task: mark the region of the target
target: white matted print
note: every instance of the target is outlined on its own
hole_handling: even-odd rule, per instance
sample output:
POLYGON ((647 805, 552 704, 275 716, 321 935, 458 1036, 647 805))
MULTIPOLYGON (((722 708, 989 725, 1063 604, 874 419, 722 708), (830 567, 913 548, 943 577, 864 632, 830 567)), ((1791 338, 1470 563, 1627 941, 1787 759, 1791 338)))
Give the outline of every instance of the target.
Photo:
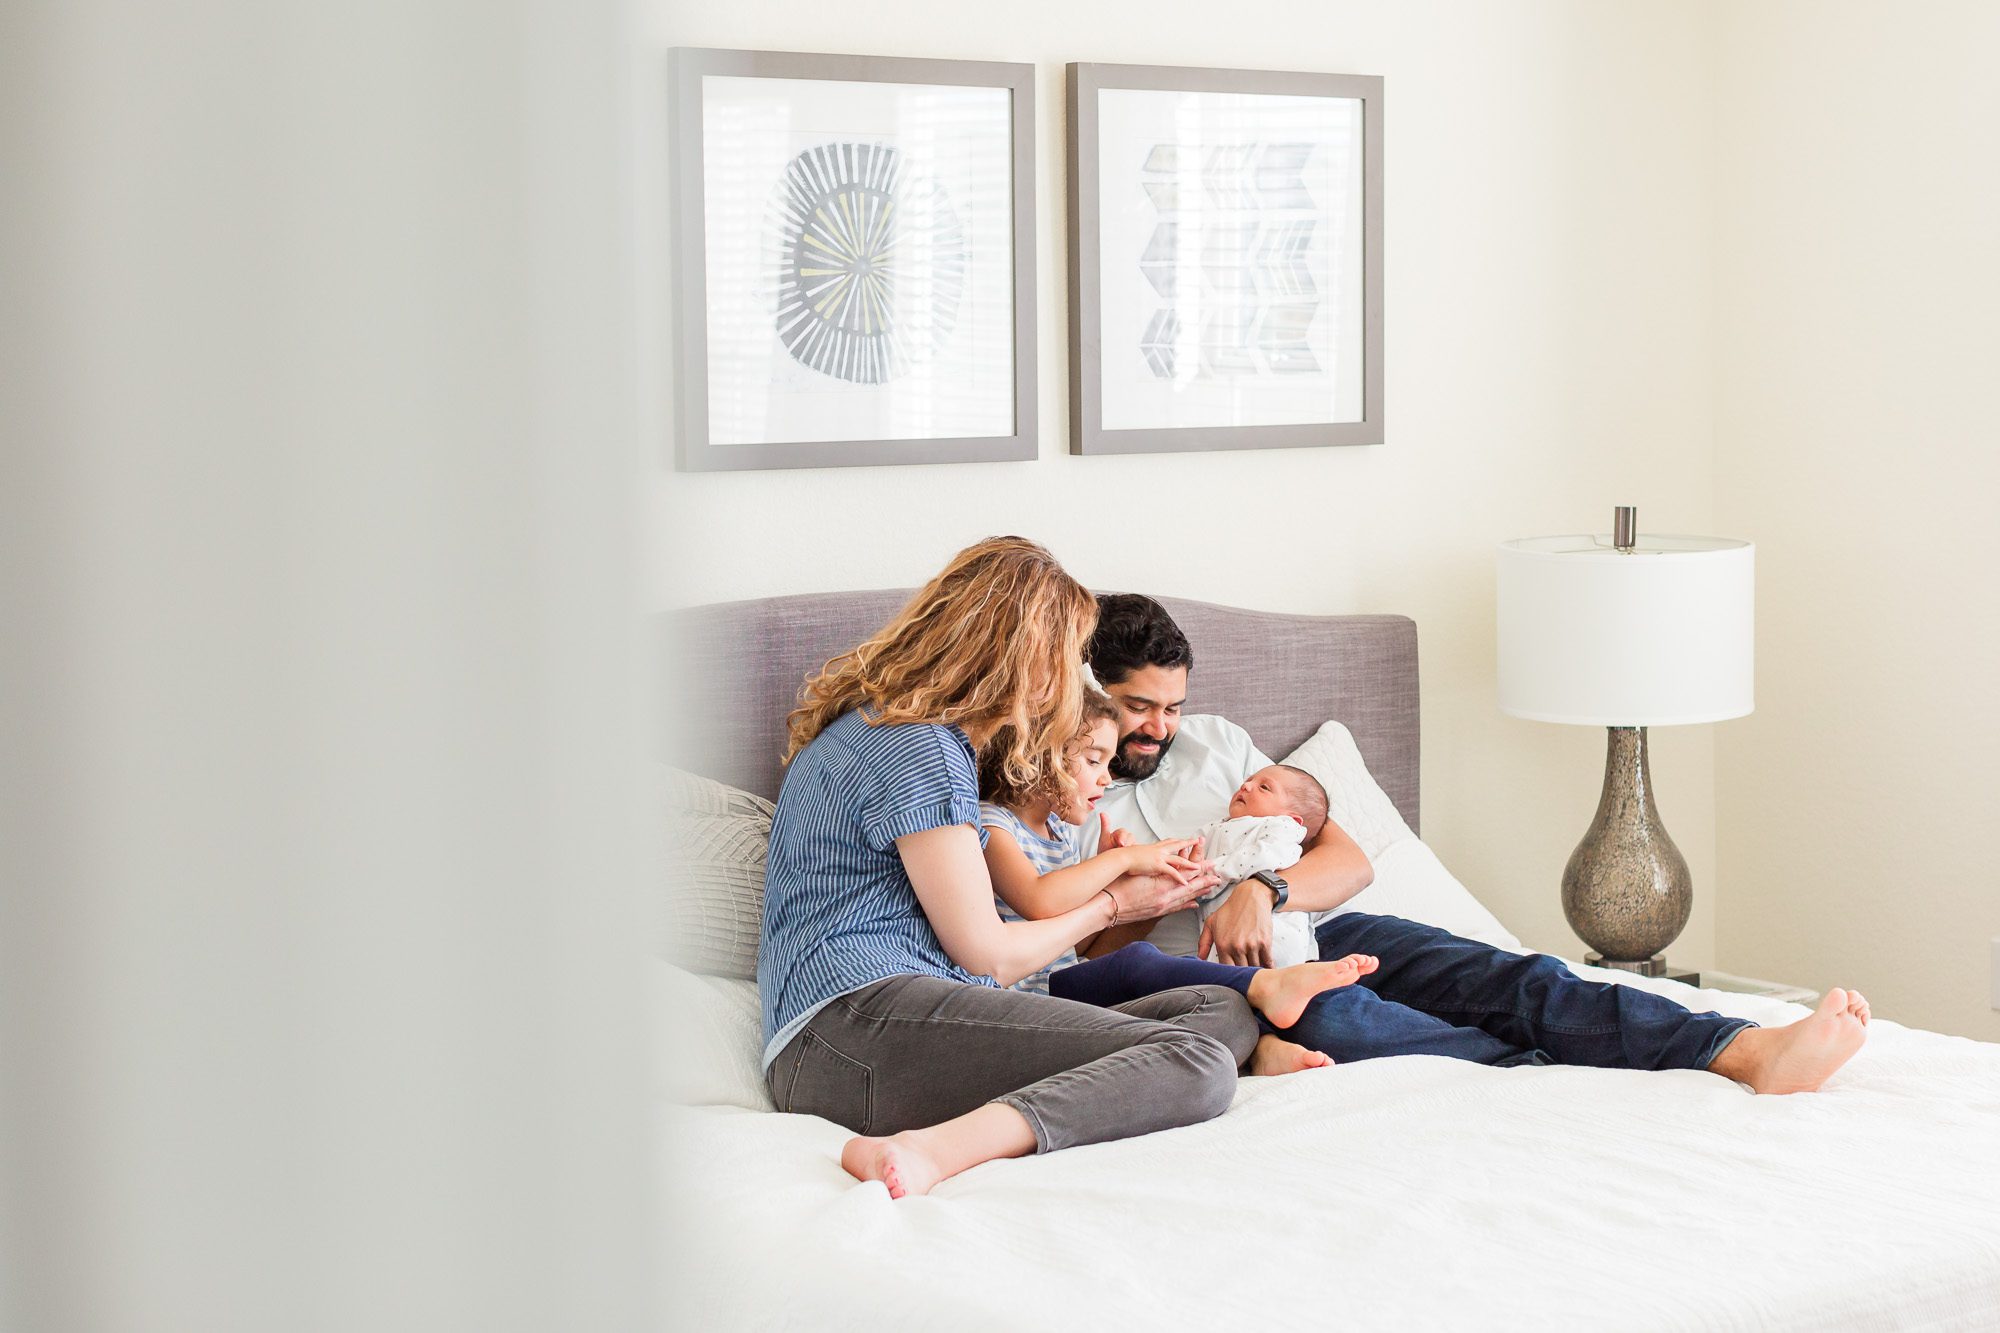
POLYGON ((698 225, 699 249, 683 239, 683 268, 699 268, 699 282, 682 288, 683 373, 701 375, 700 413, 684 417, 684 459, 704 469, 1032 456, 1032 409, 1023 413, 1021 337, 1033 314, 1021 297, 1024 198, 1016 180, 1025 110, 1019 103, 1033 76, 1029 67, 748 52, 681 52, 698 90, 681 93, 683 113, 699 121, 697 162, 678 165, 699 175, 699 207, 681 214, 698 225))
POLYGON ((1076 64, 1069 68, 1072 450, 1083 454, 1382 443, 1382 81, 1378 77, 1338 74, 1076 64))
POLYGON ((1363 413, 1361 105, 1357 99, 1105 88, 1099 95, 1099 205, 1102 341, 1102 427, 1106 430, 1289 425, 1360 421, 1363 413))

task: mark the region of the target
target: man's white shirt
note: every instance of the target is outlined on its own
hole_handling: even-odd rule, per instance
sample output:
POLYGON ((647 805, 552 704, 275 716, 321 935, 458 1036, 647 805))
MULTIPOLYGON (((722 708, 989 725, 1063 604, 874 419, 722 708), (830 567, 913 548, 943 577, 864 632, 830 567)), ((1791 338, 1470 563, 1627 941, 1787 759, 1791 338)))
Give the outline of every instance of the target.
MULTIPOLYGON (((1273 763, 1258 750, 1245 730, 1219 715, 1184 716, 1174 740, 1152 776, 1140 782, 1115 782, 1096 807, 1113 826, 1129 832, 1136 842, 1149 842, 1197 836, 1203 826, 1227 817, 1229 799, 1250 774, 1273 763)), ((1201 928, 1197 909, 1187 909, 1161 919, 1147 939, 1164 953, 1193 956, 1201 928)), ((1092 819, 1082 831, 1084 857, 1096 854, 1101 823, 1092 819)))

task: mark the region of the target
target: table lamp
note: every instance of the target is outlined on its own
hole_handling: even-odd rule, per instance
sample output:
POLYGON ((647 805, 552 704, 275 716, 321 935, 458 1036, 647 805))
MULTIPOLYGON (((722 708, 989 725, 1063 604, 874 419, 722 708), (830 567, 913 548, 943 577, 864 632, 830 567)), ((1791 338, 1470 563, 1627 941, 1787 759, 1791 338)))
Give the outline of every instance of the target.
POLYGON ((1655 976, 1666 974, 1665 951, 1686 925, 1693 899, 1688 865, 1661 822, 1649 773, 1647 727, 1712 722, 1747 715, 1753 709, 1754 545, 1729 538, 1638 535, 1635 508, 1619 507, 1612 534, 1527 538, 1500 545, 1497 582, 1498 696, 1503 712, 1532 720, 1607 727, 1605 780, 1595 818, 1567 862, 1562 881, 1563 910, 1574 932, 1594 950, 1587 962, 1655 976))

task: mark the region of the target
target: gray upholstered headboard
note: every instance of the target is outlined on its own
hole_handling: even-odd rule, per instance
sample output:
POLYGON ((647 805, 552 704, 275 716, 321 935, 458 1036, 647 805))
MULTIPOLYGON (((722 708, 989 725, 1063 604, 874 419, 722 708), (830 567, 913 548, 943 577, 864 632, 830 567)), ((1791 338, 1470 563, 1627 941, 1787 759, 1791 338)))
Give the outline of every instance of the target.
MULTIPOLYGON (((1191 641, 1195 656, 1187 712, 1220 713, 1246 728, 1264 752, 1280 760, 1331 717, 1350 727, 1369 768, 1413 829, 1419 830, 1419 717, 1417 640, 1415 623, 1401 616, 1312 617, 1258 612, 1181 599, 1161 598, 1191 641)), ((776 798, 785 719, 807 674, 879 629, 908 599, 909 589, 780 597, 694 607, 664 614, 668 678, 678 682, 665 710, 665 751, 672 762, 744 789, 776 798)))

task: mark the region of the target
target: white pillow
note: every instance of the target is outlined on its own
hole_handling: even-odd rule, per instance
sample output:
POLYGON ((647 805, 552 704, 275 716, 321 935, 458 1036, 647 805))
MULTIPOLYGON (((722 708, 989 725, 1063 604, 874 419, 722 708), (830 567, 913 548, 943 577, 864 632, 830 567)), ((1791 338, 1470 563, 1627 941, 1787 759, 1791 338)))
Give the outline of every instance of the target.
POLYGON ((1446 868, 1425 843, 1411 835, 1370 857, 1376 875, 1371 885, 1321 920, 1353 911, 1400 918, 1436 926, 1462 938, 1479 941, 1517 954, 1528 951, 1446 868))
POLYGON ((1311 773, 1327 789, 1331 817, 1353 838, 1373 865, 1375 877, 1370 887, 1319 920, 1351 911, 1398 917, 1440 927, 1456 935, 1515 952, 1525 952, 1520 942, 1458 882, 1404 821, 1396 807, 1370 773, 1347 727, 1331 720, 1282 762, 1311 773))
POLYGON ((666 1100, 690 1106, 733 1106, 753 1110, 774 1110, 761 1069, 761 1015, 756 984, 738 979, 700 976, 663 962, 656 964, 652 990, 658 1092, 666 1100))
POLYGON ((659 768, 659 792, 664 814, 659 870, 661 894, 656 922, 658 956, 701 973, 754 980, 761 929, 766 859, 774 805, 763 798, 663 764, 659 768))
POLYGON ((1339 721, 1327 721, 1317 732, 1282 762, 1311 774, 1324 786, 1330 800, 1329 816, 1353 838, 1370 860, 1392 843, 1414 835, 1394 804, 1368 770, 1349 729, 1339 721))

